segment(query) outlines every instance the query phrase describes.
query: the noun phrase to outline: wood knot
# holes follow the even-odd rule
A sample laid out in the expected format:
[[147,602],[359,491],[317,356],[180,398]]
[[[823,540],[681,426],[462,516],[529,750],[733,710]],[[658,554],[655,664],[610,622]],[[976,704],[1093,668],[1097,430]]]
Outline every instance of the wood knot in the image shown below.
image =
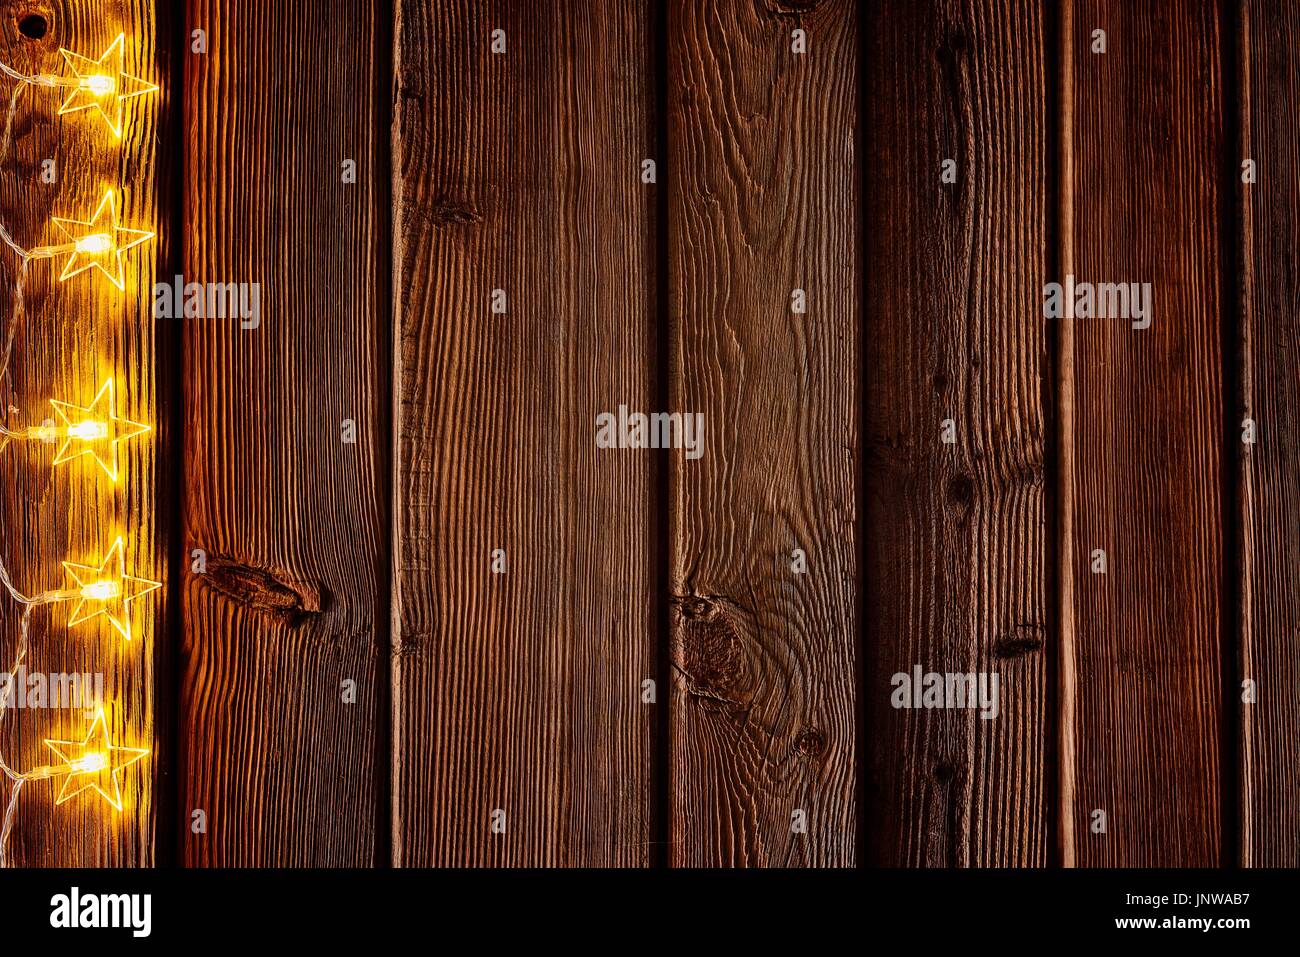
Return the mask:
[[746,650],[737,614],[725,599],[691,594],[674,596],[673,601],[679,623],[673,649],[673,663],[686,679],[690,695],[723,703],[729,710],[743,711],[749,708],[750,694],[747,688]]
[[947,485],[947,493],[950,500],[960,509],[968,509],[975,499],[975,483],[971,476],[964,473],[959,473],[951,478]]
[[292,625],[299,624],[306,616],[322,613],[327,601],[327,592],[318,582],[291,579],[277,575],[269,571],[220,556],[209,557],[207,571],[200,578],[219,594],[238,605],[267,614],[279,621]]
[[1009,634],[1001,636],[994,642],[993,653],[995,657],[1004,659],[1028,655],[1041,649],[1045,642],[1045,630],[1041,625],[1025,624],[1021,623],[1015,626]]
[[425,218],[436,228],[476,224],[483,218],[473,204],[467,201],[441,194],[424,207]]
[[774,0],[773,7],[776,17],[795,17],[813,13],[825,0]]
[[42,13],[34,11],[22,15],[16,20],[19,33],[28,39],[39,40],[45,37],[48,31],[48,23],[46,18]]
[[936,49],[936,59],[946,66],[952,65],[967,51],[969,44],[965,29],[960,25],[956,25],[945,34]]
[[816,757],[824,751],[826,743],[822,733],[814,729],[806,729],[799,734],[794,743],[795,750],[800,754],[811,757]]

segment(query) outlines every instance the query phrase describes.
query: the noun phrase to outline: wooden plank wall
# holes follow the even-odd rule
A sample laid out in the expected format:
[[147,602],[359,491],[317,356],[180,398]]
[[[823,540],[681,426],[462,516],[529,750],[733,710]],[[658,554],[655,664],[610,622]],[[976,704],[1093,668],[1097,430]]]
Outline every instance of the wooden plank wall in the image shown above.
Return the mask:
[[[1071,744],[1064,761],[1062,852],[1066,864],[1212,866],[1221,860],[1224,722],[1222,489],[1225,440],[1221,327],[1223,312],[1219,241],[1224,127],[1224,84],[1219,56],[1220,12],[1214,4],[1077,3],[1073,12],[1072,44],[1061,64],[1070,108],[1063,114],[1062,150],[1071,156],[1063,201],[1072,204],[1071,223],[1063,227],[1061,272],[1083,282],[1150,282],[1154,290],[1150,328],[1140,329],[1118,318],[1073,321],[1070,361],[1059,385],[1073,418],[1063,434],[1062,505],[1072,531],[1061,544],[1063,563],[1070,566],[1072,587],[1062,593],[1063,671],[1070,690],[1060,715]],[[1095,30],[1105,30],[1106,52],[1092,53]],[[1093,827],[1096,811],[1105,812],[1105,833]],[[1105,552],[1105,573],[1095,561],[1098,549]]]
[[[1039,5],[873,3],[868,21],[865,221],[867,288],[864,311],[866,426],[863,496],[868,558],[863,572],[869,648],[871,862],[891,866],[1042,866],[1048,859],[1049,701],[1044,380],[1048,377],[1045,331],[1039,316],[1039,288],[1047,269],[1048,189],[1047,22]],[[927,671],[998,671],[1001,714],[991,721],[970,712],[896,710],[890,706],[893,674],[911,674],[917,664]],[[944,160],[954,160],[952,182],[942,181]],[[943,422],[951,421],[953,442],[943,442]],[[907,240],[900,242],[897,223],[910,223]]]
[[396,492],[394,643],[393,859],[396,864],[644,866],[653,854],[656,704],[643,704],[643,681],[657,681],[650,583],[656,556],[648,455],[596,449],[595,420],[601,411],[648,409],[655,308],[654,187],[641,182],[641,160],[652,157],[649,94],[650,18],[645,6],[626,0],[533,4],[461,2],[399,5],[394,140],[397,211]]
[[[390,513],[389,292],[387,137],[375,111],[387,90],[387,8],[372,3],[294,4],[193,0],[181,42],[204,30],[207,53],[186,52],[182,271],[188,282],[260,282],[260,322],[188,318],[184,325],[184,618],[180,641],[178,856],[187,865],[369,866],[386,859]],[[207,832],[194,833],[195,810],[206,814]],[[191,564],[195,549],[207,556],[201,574]],[[343,181],[347,160],[355,162],[355,183]]]
[[[58,560],[93,553],[116,528],[128,532],[128,563],[167,586],[138,616],[136,648],[65,627],[63,608],[38,612],[30,667],[106,670],[115,733],[154,742],[118,817],[31,785],[8,847],[13,863],[367,866],[911,866],[1294,865],[1300,861],[1300,779],[1293,742],[1300,712],[1295,308],[1297,18],[1281,0],[882,0],[514,3],[509,0],[191,0],[181,9],[124,0],[0,2],[0,57],[19,70],[57,69],[58,46],[95,51],[125,28],[131,64],[164,89],[111,146],[33,89],[21,95],[0,177],[0,219],[27,243],[49,242],[48,218],[119,184],[124,219],[163,233],[131,266],[125,297],[29,266],[13,356],[0,381],[10,426],[113,371],[123,410],[159,425],[150,442],[131,446],[118,489],[10,442],[0,555],[21,587],[57,587]],[[704,456],[599,449],[596,416],[620,409],[704,413]],[[260,283],[260,319],[149,320],[149,284],[178,273],[188,281]],[[998,673],[999,715],[894,707],[894,676],[922,670]],[[1044,284],[1077,281],[1153,283],[1153,321],[1043,317]],[[7,713],[0,734],[10,764],[38,764],[50,714]],[[58,157],[59,182],[39,184],[40,159]],[[17,26],[35,10],[48,22],[40,39]],[[4,648],[17,640],[13,603],[5,605]],[[18,270],[2,263],[12,309]]]
[[[39,425],[50,416],[50,398],[89,405],[103,379],[115,379],[117,414],[142,422],[157,422],[155,327],[149,316],[151,284],[168,247],[158,241],[126,253],[126,289],[120,292],[95,270],[58,282],[66,257],[30,260],[24,279],[16,254],[3,249],[4,321],[10,322],[21,286],[12,350],[0,382],[8,429]],[[9,148],[0,167],[0,218],[16,242],[26,248],[65,242],[49,218],[90,219],[105,190],[114,190],[121,226],[158,231],[169,177],[160,165],[156,144],[167,101],[157,95],[129,101],[120,141],[89,111],[57,116],[65,91],[30,86],[16,97]],[[13,441],[4,448],[6,491],[0,506],[0,555],[19,590],[29,594],[68,586],[61,562],[97,563],[119,534],[124,537],[126,573],[156,580],[163,577],[164,531],[156,520],[161,462],[153,435],[121,444],[120,477],[115,485],[84,456],[53,467],[54,449],[39,442]],[[132,642],[125,643],[102,617],[70,628],[68,601],[34,610],[26,666],[30,672],[102,674],[109,731],[115,743],[151,748],[155,745],[154,663],[165,659],[158,623],[163,620],[164,592],[131,604]],[[10,863],[17,866],[147,866],[156,862],[153,824],[156,788],[144,786],[158,771],[156,753],[123,775],[124,810],[118,814],[90,793],[55,807],[61,781],[33,781],[23,786],[8,847]],[[62,2],[5,3],[0,11],[0,58],[19,72],[66,74],[60,47],[97,59],[121,30],[131,34],[124,69],[153,83],[166,84],[165,19],[158,19],[150,2]],[[43,739],[83,740],[91,722],[80,708],[7,712],[0,734],[7,763],[20,771],[55,762]],[[7,669],[18,649],[20,608],[6,597],[2,646]],[[41,179],[45,159],[55,160],[55,182]],[[33,22],[20,32],[19,22],[34,15],[45,26],[41,36]],[[6,80],[0,108],[8,112],[12,84]]]
[[[1300,726],[1300,498],[1300,380],[1297,376],[1297,291],[1294,263],[1300,208],[1300,165],[1295,132],[1300,94],[1300,13],[1292,3],[1250,1],[1236,11],[1240,143],[1233,175],[1240,213],[1232,239],[1239,243],[1241,276],[1240,331],[1232,342],[1241,373],[1227,425],[1231,439],[1241,443],[1237,517],[1241,528],[1240,559],[1240,672],[1228,682],[1229,702],[1241,711],[1239,799],[1241,812],[1240,865],[1294,867],[1300,859],[1300,765],[1295,756]],[[1240,162],[1254,161],[1254,181],[1246,184]],[[1246,680],[1254,682],[1255,702],[1242,703]],[[1256,431],[1253,443],[1242,441],[1248,419]]]
[[[743,3],[682,1],[669,4],[667,193],[671,356],[670,409],[704,413],[705,452],[698,460],[672,456],[672,564],[671,863],[682,866],[816,866],[854,864],[857,833],[855,790],[855,476],[857,440],[856,101],[857,19],[851,2],[828,2],[802,15]],[[808,52],[796,51],[794,30],[803,30]]]

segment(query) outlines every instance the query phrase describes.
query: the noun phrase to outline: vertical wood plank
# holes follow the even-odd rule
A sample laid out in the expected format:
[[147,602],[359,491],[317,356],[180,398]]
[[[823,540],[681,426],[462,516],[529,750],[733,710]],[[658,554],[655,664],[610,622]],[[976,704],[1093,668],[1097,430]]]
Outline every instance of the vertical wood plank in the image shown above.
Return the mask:
[[[1241,380],[1229,436],[1243,441],[1246,418],[1254,421],[1254,443],[1242,443],[1240,512],[1242,543],[1240,590],[1242,607],[1240,677],[1229,686],[1229,701],[1242,709],[1241,784],[1241,865],[1290,868],[1300,863],[1300,771],[1296,743],[1300,738],[1300,368],[1297,357],[1300,347],[1294,316],[1300,303],[1294,269],[1300,190],[1300,151],[1296,139],[1300,93],[1300,11],[1292,3],[1246,0],[1238,8],[1241,154],[1230,158],[1240,190],[1242,215],[1236,237],[1242,245]],[[1241,704],[1241,678],[1254,681],[1257,698],[1252,704]],[[1242,184],[1242,160],[1254,160],[1256,181]]]
[[[595,444],[595,417],[620,405],[646,409],[652,351],[654,187],[640,183],[640,162],[649,152],[649,9],[629,1],[534,4],[464,2],[399,3],[395,107],[398,432],[395,589],[394,860],[398,865],[645,865],[651,857],[654,707],[641,703],[642,681],[656,678],[649,603],[653,544],[648,452],[601,450]],[[504,313],[491,311],[494,289],[504,293]],[[494,30],[502,30],[503,53],[492,53]]]
[[[1071,743],[1063,773],[1063,861],[1068,865],[1212,866],[1219,863],[1224,840],[1221,808],[1224,680],[1221,664],[1223,405],[1219,239],[1223,118],[1219,4],[1079,0],[1074,6],[1064,68],[1070,106],[1063,145],[1073,169],[1065,184],[1073,220],[1065,235],[1061,272],[1083,282],[1152,282],[1153,312],[1150,329],[1134,329],[1125,318],[1056,319],[1070,330],[1060,389],[1071,418],[1062,442],[1062,503],[1071,527],[1062,547],[1072,578],[1063,595],[1063,733]],[[1090,52],[1096,29],[1106,30],[1106,53]],[[1106,551],[1106,574],[1092,572],[1096,548]],[[1094,811],[1106,812],[1106,833],[1093,831]]]
[[[117,414],[139,421],[157,421],[153,330],[149,295],[163,245],[156,241],[125,254],[126,289],[121,293],[96,272],[57,281],[66,257],[30,261],[22,285],[22,309],[14,313],[21,272],[16,254],[3,248],[4,322],[17,315],[13,345],[1,382],[8,428],[39,425],[50,416],[50,398],[89,404],[103,379],[115,378]],[[122,225],[156,232],[165,213],[159,207],[162,182],[155,142],[166,94],[131,101],[119,141],[89,112],[56,116],[65,91],[29,87],[17,97],[8,151],[0,163],[0,217],[16,241],[27,248],[64,242],[49,217],[89,219],[106,189],[114,192]],[[54,449],[32,441],[10,441],[1,452],[6,475],[0,555],[19,590],[29,593],[68,587],[61,561],[88,562],[108,551],[117,535],[123,535],[127,573],[151,579],[162,578],[162,533],[155,520],[158,454],[151,436],[122,444],[119,481],[114,484],[86,457],[53,467]],[[88,791],[56,807],[62,780],[28,782],[19,796],[16,822],[8,846],[10,863],[19,866],[132,866],[153,864],[156,754],[123,774],[121,813]],[[154,742],[153,689],[162,593],[156,592],[130,606],[134,641],[124,643],[102,618],[70,627],[70,602],[35,609],[25,667],[29,672],[102,675],[108,725],[114,744],[151,748]],[[60,46],[97,59],[119,32],[125,32],[125,69],[163,86],[161,36],[152,3],[51,1],[0,6],[0,58],[23,73],[66,73]],[[91,717],[80,708],[7,711],[0,733],[6,761],[19,771],[56,762],[43,739],[84,739]],[[4,595],[0,655],[9,669],[18,645],[20,606]],[[32,14],[45,20],[45,33],[37,39],[18,32],[17,21]],[[56,183],[41,180],[43,159],[57,161]],[[13,84],[4,80],[0,108],[7,111]]]
[[[911,3],[873,2],[869,19],[865,234],[867,271],[865,528],[869,530],[864,588],[870,665],[866,705],[870,713],[870,840],[874,863],[889,866],[1043,866],[1048,860],[1049,695],[1043,392],[1048,373],[1039,292],[1047,267],[1048,175],[1044,7],[1033,3]],[[997,674],[998,714],[985,720],[977,709],[919,710],[892,707],[897,673],[911,678],[918,664],[923,672]],[[941,163],[955,159],[955,182],[943,182]],[[952,443],[942,441],[943,421],[952,422]]]
[[[378,2],[285,3],[191,1],[187,26],[206,31],[208,52],[186,57],[185,280],[260,283],[260,325],[245,329],[237,319],[185,319],[185,548],[206,552],[206,572],[188,574],[184,585],[180,712],[182,862],[192,865],[367,866],[386,858],[386,742],[388,619],[390,364],[388,292],[389,179],[381,108],[387,94],[389,8]],[[193,809],[206,811],[208,833],[194,835],[188,827]],[[356,183],[342,182],[343,162],[355,160]],[[355,423],[355,443],[344,442],[344,420]]]
[[[672,452],[672,562],[671,863],[677,865],[842,866],[856,863],[857,813],[855,805],[856,549],[854,477],[858,444],[858,326],[856,254],[857,17],[854,4],[840,0],[811,7],[679,0],[668,7],[668,189],[670,322],[672,336],[671,411],[704,413],[704,456],[692,462]],[[792,52],[794,29],[806,31],[808,53]],[[795,288],[807,292],[807,313],[791,311]],[[807,572],[793,572],[795,548],[806,554]],[[803,812],[806,834],[795,831],[795,812]]]

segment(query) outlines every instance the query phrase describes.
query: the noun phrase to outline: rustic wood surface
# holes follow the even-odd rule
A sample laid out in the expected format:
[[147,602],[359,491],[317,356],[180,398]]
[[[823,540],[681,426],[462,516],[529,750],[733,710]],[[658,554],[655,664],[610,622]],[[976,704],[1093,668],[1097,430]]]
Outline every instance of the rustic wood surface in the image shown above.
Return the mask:
[[[1036,4],[878,2],[868,17],[867,147],[864,228],[869,285],[865,308],[866,444],[862,499],[868,539],[863,581],[871,671],[868,683],[872,863],[894,866],[1042,866],[1049,858],[1050,747],[1044,387],[1048,360],[1039,289],[1046,271],[1049,172],[1045,61],[1048,38],[1043,7]],[[890,677],[918,665],[935,672],[996,671],[1000,677],[1000,714],[984,721],[973,711],[894,710]],[[941,161],[955,159],[955,183],[941,181]],[[942,421],[952,420],[954,443],[941,442]],[[902,240],[895,223],[909,224]]]
[[[1251,418],[1257,430],[1254,444],[1242,444],[1238,516],[1241,532],[1240,599],[1240,670],[1229,683],[1229,704],[1241,710],[1241,865],[1293,867],[1300,863],[1300,771],[1296,743],[1300,736],[1300,418],[1300,380],[1297,367],[1296,285],[1293,275],[1300,207],[1300,160],[1296,138],[1300,97],[1300,12],[1293,3],[1253,1],[1241,5],[1238,38],[1240,154],[1234,176],[1239,196],[1238,240],[1241,259],[1241,326],[1234,344],[1242,373],[1228,425],[1229,439],[1241,442],[1241,423]],[[1256,182],[1244,185],[1239,161],[1250,157],[1256,164]],[[1242,704],[1242,680],[1253,680],[1258,699],[1252,704]]]
[[[650,156],[649,10],[634,2],[465,3],[400,4],[394,113],[397,302],[394,620],[393,861],[400,865],[645,865],[653,857],[654,728],[667,689],[657,689],[658,704],[642,704],[642,681],[657,680],[650,586],[656,546],[648,453],[596,448],[595,416],[623,405],[648,411],[654,309],[654,187],[640,182],[641,160]],[[505,313],[491,311],[494,289],[504,292]],[[504,30],[503,52],[492,53],[493,30]],[[497,549],[505,554],[502,574],[492,571]]]
[[[155,749],[128,776],[121,815],[86,797],[55,808],[56,785],[27,784],[8,853],[22,865],[663,866],[1295,865],[1300,859],[1300,674],[1295,286],[1297,13],[1281,0],[882,0],[516,3],[509,0],[192,0],[175,8],[142,0],[0,0],[0,58],[20,71],[61,70],[59,46],[95,55],[125,29],[129,64],[164,92],[131,105],[120,145],[84,115],[57,117],[58,92],[24,90],[0,170],[0,221],[26,246],[57,241],[49,216],[90,212],[106,185],[120,189],[122,222],[160,231],[157,242],[129,254],[127,292],[33,261],[23,281],[25,310],[0,387],[9,427],[44,420],[49,398],[88,398],[104,374],[117,376],[119,412],[156,424],[147,442],[126,443],[123,480],[112,488],[84,461],[58,466],[37,443],[7,444],[0,558],[27,591],[62,587],[61,559],[88,560],[125,533],[128,566],[167,587],[134,607],[131,647],[96,625],[67,628],[68,605],[36,611],[28,668],[104,672],[114,733]],[[595,416],[619,409],[705,413],[705,456],[598,449]],[[260,326],[213,318],[151,319],[150,285],[179,271],[188,281],[261,283]],[[1000,715],[891,707],[892,675],[922,669],[999,673]],[[1077,280],[1154,283],[1152,328],[1117,319],[1044,319],[1043,283]],[[18,768],[47,762],[42,740],[85,731],[77,711],[8,712],[0,746]],[[17,258],[0,246],[7,317],[19,282]],[[17,643],[18,605],[5,600],[0,649]],[[58,182],[40,182],[43,159],[57,159]]]
[[[1059,401],[1070,410],[1061,465],[1062,507],[1071,525],[1059,548],[1073,579],[1063,594],[1062,720],[1069,751],[1062,756],[1062,855],[1065,865],[1214,865],[1220,863],[1226,835],[1222,810],[1224,726],[1223,530],[1224,413],[1220,233],[1223,209],[1224,79],[1220,70],[1221,12],[1215,4],[1079,1],[1061,65],[1066,98],[1062,152],[1071,157],[1062,187],[1071,212],[1062,229],[1061,273],[1088,282],[1152,282],[1154,315],[1149,329],[1136,330],[1125,319],[1056,320],[1071,327],[1070,357],[1062,364]],[[1106,53],[1092,53],[1093,30],[1106,30]],[[1095,549],[1106,551],[1106,574],[1092,571]],[[1094,828],[1097,810],[1107,815],[1104,834]]]
[[[230,318],[185,320],[184,543],[207,554],[205,573],[184,569],[179,712],[179,860],[188,865],[368,866],[386,861],[390,514],[390,346],[387,138],[376,107],[387,97],[387,7],[376,3],[288,4],[194,0],[187,11],[187,28],[206,30],[208,52],[185,57],[184,276],[197,281],[261,283],[261,325],[249,330]],[[194,810],[207,813],[207,833],[190,830]],[[343,183],[343,162],[356,161],[356,183]],[[344,443],[345,419],[355,424],[355,443]],[[345,682],[354,682],[355,699],[347,702]]]
[[[59,283],[63,257],[30,262],[11,357],[0,384],[9,428],[40,424],[50,416],[49,398],[89,403],[103,378],[115,378],[118,414],[149,423],[156,420],[154,325],[149,312],[153,276],[166,247],[154,242],[127,253],[126,290],[121,293],[97,273],[84,273]],[[122,444],[120,481],[115,485],[86,457],[52,467],[54,449],[35,442],[10,442],[3,450],[6,474],[0,554],[19,589],[28,593],[67,587],[62,560],[88,563],[108,550],[119,533],[124,537],[127,572],[156,580],[163,575],[163,531],[155,520],[159,461],[153,435]],[[49,217],[90,218],[106,188],[115,188],[121,225],[155,231],[161,218],[159,192],[167,178],[158,164],[156,137],[164,101],[154,95],[130,102],[120,142],[89,112],[56,115],[65,92],[29,87],[17,97],[8,154],[0,164],[0,217],[17,242],[27,248],[64,242]],[[154,864],[154,754],[125,773],[121,814],[87,792],[56,808],[60,780],[25,784],[8,848],[15,866],[129,866]],[[161,656],[158,629],[165,593],[157,592],[131,606],[134,641],[125,644],[102,618],[69,628],[69,602],[35,610],[26,669],[41,672],[102,674],[110,732],[115,743],[154,747],[154,664]],[[60,46],[96,59],[120,31],[132,33],[125,69],[162,85],[163,42],[150,2],[69,2],[5,3],[0,10],[0,58],[22,73],[66,73]],[[19,771],[55,762],[43,739],[83,739],[91,721],[81,709],[8,711],[0,732],[7,761]],[[0,643],[6,669],[18,644],[20,607],[5,595]],[[21,269],[16,255],[3,248],[3,316],[11,317]],[[45,32],[37,39],[19,30],[19,21],[34,16],[44,21]],[[56,160],[57,181],[42,182],[42,160]],[[0,108],[7,112],[13,82],[0,85]]]
[[[705,413],[705,454],[694,462],[672,453],[672,570],[671,863],[686,866],[848,865],[855,863],[857,838],[855,689],[857,672],[855,464],[858,447],[858,322],[856,126],[857,17],[852,2],[828,2],[804,13],[725,0],[670,3],[668,15],[668,261],[671,409]],[[791,52],[794,29],[805,30],[809,53]],[[792,293],[806,292],[807,313],[793,312]],[[792,571],[796,548],[806,555],[807,572]],[[795,813],[802,812],[806,833],[796,831]]]

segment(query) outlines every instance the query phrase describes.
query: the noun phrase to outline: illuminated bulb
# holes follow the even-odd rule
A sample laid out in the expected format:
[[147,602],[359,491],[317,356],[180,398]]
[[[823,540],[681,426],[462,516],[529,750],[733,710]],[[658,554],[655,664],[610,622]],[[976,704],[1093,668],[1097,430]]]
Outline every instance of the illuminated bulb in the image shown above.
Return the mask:
[[94,752],[72,762],[69,766],[73,773],[92,773],[100,771],[107,767],[109,763],[108,755],[98,752]]
[[51,405],[63,426],[64,441],[55,455],[54,464],[57,465],[83,455],[89,455],[114,482],[118,479],[119,454],[118,443],[150,431],[150,426],[117,416],[113,379],[105,379],[88,408],[51,399]]
[[99,269],[120,291],[125,288],[124,252],[153,238],[154,234],[147,231],[130,229],[119,226],[113,193],[109,190],[103,196],[90,221],[84,221],[52,217],[53,224],[72,241],[66,245],[45,248],[52,254],[70,251],[70,255],[59,277],[61,282],[92,268]]
[[124,34],[119,34],[98,60],[92,60],[64,49],[60,50],[69,69],[77,81],[58,111],[60,115],[89,110],[98,114],[116,137],[121,135],[124,100],[157,90],[157,86],[123,71],[124,55]]
[[74,742],[48,739],[44,742],[62,761],[68,772],[55,803],[60,805],[86,790],[93,790],[118,811],[122,809],[120,777],[126,768],[148,755],[148,749],[131,748],[114,746],[109,738],[104,711],[100,708],[84,741]]
[[106,438],[108,434],[108,424],[100,421],[87,420],[70,426],[67,431],[69,436],[86,441]]
[[91,92],[97,96],[103,96],[113,91],[116,85],[114,79],[110,76],[97,74],[81,78],[78,86]]
[[72,612],[69,621],[70,627],[103,615],[127,642],[132,638],[129,613],[129,603],[161,586],[158,582],[126,575],[124,565],[123,539],[119,536],[99,565],[84,565],[63,561],[65,570],[76,586],[74,590],[79,600]]
[[81,597],[104,602],[121,594],[121,587],[117,582],[109,581],[97,581],[83,587],[80,591]]
[[84,253],[97,254],[106,252],[112,248],[112,238],[106,234],[99,233],[86,236],[78,239],[74,245],[77,252]]

